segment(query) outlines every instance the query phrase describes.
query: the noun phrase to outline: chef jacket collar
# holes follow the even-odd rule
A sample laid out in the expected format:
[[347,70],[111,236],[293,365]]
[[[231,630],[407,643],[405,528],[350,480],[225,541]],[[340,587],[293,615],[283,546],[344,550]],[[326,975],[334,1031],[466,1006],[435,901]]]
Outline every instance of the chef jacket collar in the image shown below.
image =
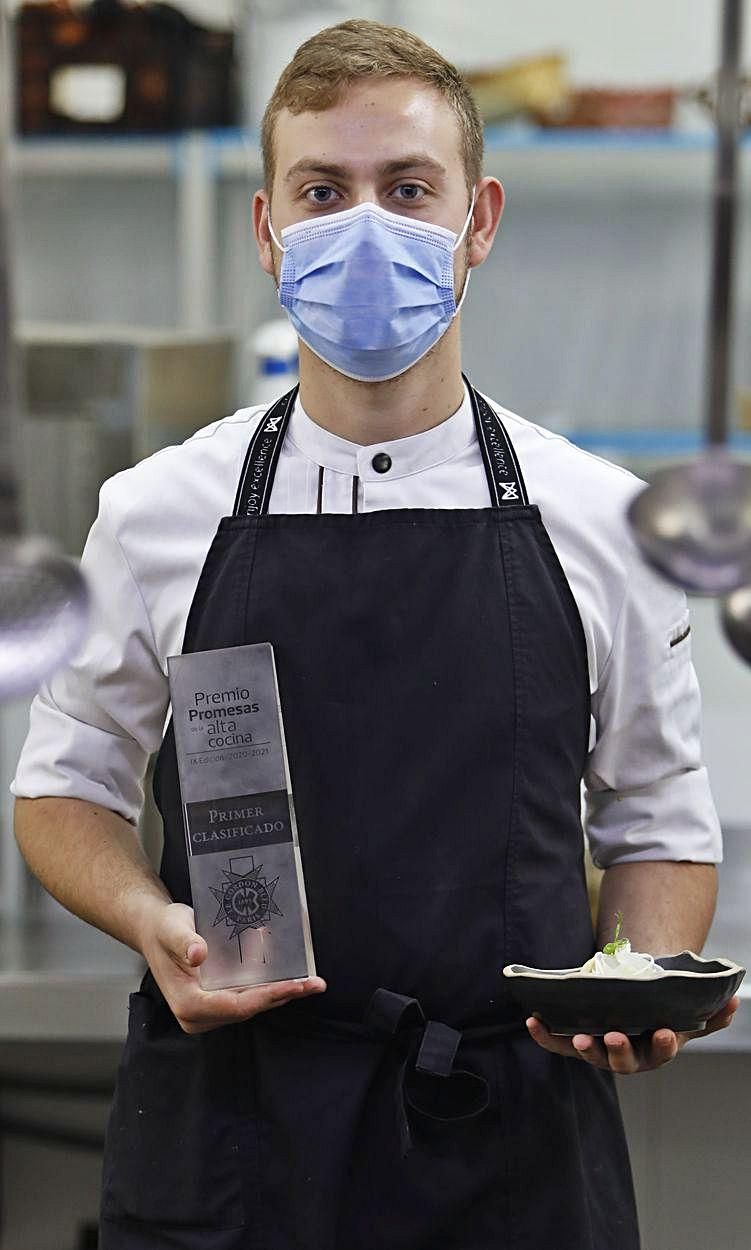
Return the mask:
[[[475,437],[474,422],[469,395],[465,385],[463,401],[455,413],[435,427],[423,432],[397,439],[385,440],[365,446],[352,442],[324,429],[313,421],[304,410],[298,396],[291,418],[287,436],[298,450],[318,466],[357,477],[364,481],[392,480],[415,474],[451,460],[467,447]],[[391,459],[391,466],[385,474],[376,470],[371,462],[380,453],[386,453]]]

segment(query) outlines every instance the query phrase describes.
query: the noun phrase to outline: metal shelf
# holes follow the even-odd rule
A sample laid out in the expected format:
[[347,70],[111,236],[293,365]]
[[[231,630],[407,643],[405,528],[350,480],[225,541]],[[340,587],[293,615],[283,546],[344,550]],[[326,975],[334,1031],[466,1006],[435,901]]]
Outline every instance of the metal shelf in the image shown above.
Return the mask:
[[[198,142],[205,154],[206,171],[212,175],[233,174],[258,174],[262,169],[257,134],[238,128],[228,128],[166,135],[123,135],[80,137],[47,137],[16,139],[11,146],[11,166],[22,176],[101,174],[107,176],[145,174],[176,175],[182,171],[188,150]],[[641,156],[658,153],[663,157],[711,153],[714,143],[713,132],[650,131],[646,130],[547,130],[521,124],[490,126],[485,131],[487,160],[492,165],[497,154],[520,153],[546,155],[586,153],[588,158],[629,153]],[[743,137],[742,147],[751,150],[751,131]]]
[[131,176],[140,174],[166,176],[177,172],[177,142],[160,138],[150,139],[132,138],[45,139],[17,141],[11,145],[10,154],[11,169],[17,176],[28,177],[48,176],[77,177],[82,175]]

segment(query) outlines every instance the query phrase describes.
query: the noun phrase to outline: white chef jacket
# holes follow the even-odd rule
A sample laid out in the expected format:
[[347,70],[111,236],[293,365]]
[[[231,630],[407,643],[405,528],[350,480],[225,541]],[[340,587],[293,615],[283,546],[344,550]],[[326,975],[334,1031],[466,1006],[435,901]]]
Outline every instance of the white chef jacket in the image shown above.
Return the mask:
[[[584,780],[586,826],[594,861],[601,866],[647,859],[720,861],[720,830],[700,752],[700,696],[691,660],[686,597],[660,580],[642,561],[625,521],[625,507],[642,485],[633,475],[494,404],[516,449],[532,503],[537,503],[579,609],[587,645],[592,715],[590,748]],[[94,592],[93,626],[77,659],[42,688],[31,707],[29,732],[11,789],[17,796],[72,796],[101,804],[136,822],[143,802],[143,779],[149,757],[160,745],[169,706],[166,657],[181,653],[187,616],[201,569],[221,516],[231,514],[243,457],[265,406],[246,408],[201,430],[181,446],[167,448],[107,481],[101,489],[99,513],[86,544],[82,560]],[[315,513],[323,467],[322,507],[325,512],[350,513],[356,478],[359,511],[405,508],[478,508],[490,506],[489,492],[467,392],[461,407],[448,420],[425,432],[363,447],[318,427],[297,401],[279,460],[269,510],[273,513]],[[393,462],[386,473],[375,471],[371,460],[385,451]]]

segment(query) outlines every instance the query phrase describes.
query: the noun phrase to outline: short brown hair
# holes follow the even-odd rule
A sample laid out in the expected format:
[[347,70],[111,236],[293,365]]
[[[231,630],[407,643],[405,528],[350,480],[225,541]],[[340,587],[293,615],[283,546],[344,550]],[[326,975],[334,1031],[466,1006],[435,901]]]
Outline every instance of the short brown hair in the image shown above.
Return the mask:
[[335,105],[343,89],[354,81],[369,77],[378,78],[394,77],[413,78],[433,87],[447,100],[459,121],[462,155],[468,190],[472,189],[481,176],[483,153],[483,131],[476,104],[469,88],[459,71],[430,46],[406,29],[361,19],[352,19],[322,30],[302,44],[282,73],[267,106],[262,120],[261,139],[265,186],[271,192],[275,170],[274,134],[278,115],[285,108],[294,114],[310,111],[322,111]]

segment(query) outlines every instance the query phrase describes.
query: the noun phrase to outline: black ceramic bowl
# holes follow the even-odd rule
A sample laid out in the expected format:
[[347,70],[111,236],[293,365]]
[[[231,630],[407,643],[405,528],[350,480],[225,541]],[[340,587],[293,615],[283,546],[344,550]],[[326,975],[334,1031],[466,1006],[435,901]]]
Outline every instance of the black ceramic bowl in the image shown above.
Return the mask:
[[736,992],[745,974],[745,969],[726,959],[705,960],[685,950],[678,955],[657,957],[655,962],[670,972],[667,976],[646,980],[640,980],[582,975],[580,969],[539,969],[517,964],[506,965],[502,973],[510,979],[509,990],[523,1008],[526,1016],[535,1015],[555,1034],[570,1036],[580,1033],[601,1036],[612,1030],[634,1035],[664,1027],[679,1031],[700,1031],[708,1018],[720,1010]]

